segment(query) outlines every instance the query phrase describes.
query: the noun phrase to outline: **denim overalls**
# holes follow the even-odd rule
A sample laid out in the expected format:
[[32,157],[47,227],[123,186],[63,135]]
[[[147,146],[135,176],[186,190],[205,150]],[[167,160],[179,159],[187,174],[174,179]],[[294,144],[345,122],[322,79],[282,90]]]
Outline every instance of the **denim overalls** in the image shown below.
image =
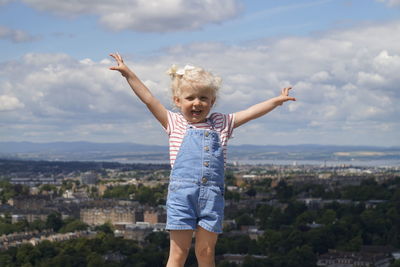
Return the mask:
[[224,157],[223,148],[220,142],[220,137],[217,131],[205,129],[196,129],[189,126],[181,145],[171,172],[167,201],[167,224],[166,229],[171,230],[195,230],[198,225],[206,230],[217,233],[222,233],[222,227],[224,204]]

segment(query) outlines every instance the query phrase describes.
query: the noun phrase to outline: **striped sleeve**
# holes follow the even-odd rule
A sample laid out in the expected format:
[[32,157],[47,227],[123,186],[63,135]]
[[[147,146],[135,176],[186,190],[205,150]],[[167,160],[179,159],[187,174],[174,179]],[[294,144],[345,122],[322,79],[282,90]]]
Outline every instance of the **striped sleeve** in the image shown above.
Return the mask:
[[233,131],[234,127],[234,114],[233,114],[214,113],[210,115],[210,118],[213,122],[215,128],[221,133],[226,136],[227,139],[231,138],[232,136]]
[[226,126],[226,130],[228,134],[228,138],[232,138],[233,137],[234,123],[234,118],[235,120],[234,115],[235,117],[234,113],[232,113],[224,116],[226,116],[227,125]]
[[187,126],[187,122],[186,121],[181,114],[170,111],[168,111],[168,125],[166,131],[169,136],[169,146],[170,162],[172,167],[179,151],[179,149],[182,143],[186,130]]
[[167,128],[165,130],[168,135],[172,135],[170,134],[174,131],[176,123],[176,113],[172,112],[168,110],[167,109],[168,123]]

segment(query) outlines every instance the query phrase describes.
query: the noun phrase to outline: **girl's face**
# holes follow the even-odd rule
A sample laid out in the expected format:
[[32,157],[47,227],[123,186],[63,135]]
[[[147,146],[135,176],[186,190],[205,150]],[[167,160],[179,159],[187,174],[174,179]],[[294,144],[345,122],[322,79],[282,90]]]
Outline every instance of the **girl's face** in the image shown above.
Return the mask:
[[196,90],[192,88],[183,88],[181,92],[180,96],[175,96],[174,99],[175,104],[180,110],[183,115],[187,121],[192,123],[205,122],[206,118],[212,107],[215,101],[215,97],[210,90],[204,89]]

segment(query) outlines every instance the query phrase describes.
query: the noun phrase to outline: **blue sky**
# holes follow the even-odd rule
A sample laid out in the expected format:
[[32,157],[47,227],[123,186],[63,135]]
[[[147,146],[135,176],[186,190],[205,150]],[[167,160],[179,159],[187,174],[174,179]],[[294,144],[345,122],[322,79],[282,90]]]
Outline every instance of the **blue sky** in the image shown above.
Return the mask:
[[152,91],[167,107],[171,107],[168,76],[164,74],[171,64],[189,64],[199,65],[222,77],[223,84],[215,111],[230,113],[277,95],[282,87],[289,85],[294,87],[292,94],[299,100],[280,107],[264,117],[237,128],[231,144],[322,144],[400,146],[399,104],[400,34],[400,0],[354,0],[255,1],[225,0],[214,1],[180,0],[121,0],[117,1],[95,0],[66,1],[52,0],[0,0],[0,141],[29,141],[38,142],[61,141],[130,142],[149,144],[167,144],[167,138],[161,127],[131,92],[125,81],[116,73],[107,69],[114,64],[107,55],[117,50]]

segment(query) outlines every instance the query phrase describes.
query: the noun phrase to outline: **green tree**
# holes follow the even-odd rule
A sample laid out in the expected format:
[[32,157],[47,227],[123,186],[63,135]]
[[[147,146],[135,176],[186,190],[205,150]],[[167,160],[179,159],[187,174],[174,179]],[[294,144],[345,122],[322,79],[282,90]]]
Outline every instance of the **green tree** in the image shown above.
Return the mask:
[[150,234],[144,239],[148,242],[148,243],[154,245],[159,249],[165,249],[169,248],[169,241],[168,234],[163,232],[154,232]]
[[232,200],[236,202],[239,202],[241,197],[240,198],[240,193],[228,190],[225,190],[225,193],[224,198],[227,200]]
[[235,219],[238,227],[239,229],[241,226],[245,226],[254,225],[255,223],[255,221],[253,217],[246,213],[244,213]]
[[125,186],[112,186],[107,188],[104,193],[103,197],[106,198],[129,199],[130,194],[131,194],[134,192],[135,188],[135,186],[123,185]]
[[34,264],[36,259],[40,257],[40,253],[37,248],[30,244],[23,244],[18,248],[16,256],[16,263],[20,265],[29,264]]
[[305,225],[313,223],[316,219],[317,216],[315,212],[313,211],[307,210],[296,217],[294,224],[299,227],[300,226],[305,226]]
[[112,235],[114,234],[114,230],[113,226],[109,223],[106,223],[95,227],[95,230],[101,232],[105,233],[106,234],[112,234]]
[[272,206],[263,204],[264,205],[258,205],[256,209],[255,216],[260,222],[260,226],[263,230],[264,229],[266,228],[266,224],[273,210],[273,208]]
[[45,192],[49,193],[52,192],[54,194],[58,193],[57,192],[57,187],[55,185],[47,184],[43,184],[42,186],[41,184],[39,191],[40,193]]
[[29,187],[20,184],[14,185],[7,181],[0,181],[0,197],[1,203],[5,203],[10,199],[17,196],[25,196],[29,195]]
[[278,208],[273,208],[273,209],[265,222],[265,226],[262,228],[267,229],[279,229],[282,225],[286,224],[286,220],[284,215],[280,209]]
[[103,267],[107,266],[102,256],[94,252],[91,252],[86,258],[87,263],[87,267]]
[[247,195],[250,197],[255,197],[257,193],[256,189],[254,187],[250,187],[246,192],[246,196]]
[[285,266],[291,267],[306,266],[311,267],[316,266],[317,258],[312,249],[309,245],[302,245],[304,246],[293,248],[287,255],[287,259],[286,257],[287,265]]
[[397,260],[393,262],[390,266],[391,267],[400,267],[400,260]]
[[290,201],[292,202],[289,202],[287,207],[284,211],[284,215],[286,216],[286,220],[287,220],[286,224],[292,224],[296,219],[296,217],[306,211],[307,211],[307,207],[303,203],[295,201]]
[[283,237],[283,234],[279,231],[275,230],[267,229],[262,237],[259,241],[259,246],[265,249],[265,253],[263,254],[278,253],[283,252],[279,246],[278,245],[281,241]]
[[93,198],[97,198],[99,195],[98,188],[96,186],[92,186],[91,188],[90,186],[90,196]]
[[15,266],[13,262],[13,260],[12,256],[5,254],[0,254],[0,264],[1,262],[2,266],[7,267],[11,267]]
[[51,212],[47,217],[46,224],[45,224],[47,228],[54,229],[52,230],[56,231],[56,232],[60,230],[60,229],[63,225],[63,221],[61,217],[61,214],[57,212]]
[[44,240],[37,245],[37,248],[39,252],[40,256],[40,258],[45,259],[50,259],[56,256],[59,252],[57,245],[56,245],[51,242],[47,240]]
[[348,251],[359,251],[361,247],[363,244],[363,240],[361,234],[360,234],[349,240],[343,248],[343,250]]
[[323,228],[312,229],[305,233],[304,236],[305,239],[304,244],[308,244],[313,248],[314,252],[321,254],[325,253],[330,249],[335,247],[336,243],[336,237],[334,231],[329,227],[321,227]]
[[335,211],[331,209],[325,209],[320,218],[317,219],[317,222],[325,225],[334,223],[336,219],[336,215],[337,216]]
[[293,197],[293,187],[288,185],[287,184],[284,180],[281,180],[278,184],[276,188],[275,187],[277,197],[280,201],[287,202]]
[[228,261],[224,260],[225,261],[219,261],[221,262],[217,263],[217,267],[237,267],[239,266],[235,263],[232,263]]
[[68,222],[63,226],[61,228],[59,231],[59,232],[64,233],[78,231],[86,230],[88,227],[89,226],[85,223],[79,220],[76,219]]
[[157,204],[157,201],[155,197],[154,192],[151,188],[143,186],[141,187],[139,187],[136,193],[136,198],[134,198],[140,202],[138,203],[144,204],[148,204],[153,206]]
[[249,255],[247,255],[244,260],[242,265],[240,266],[245,267],[260,267],[269,266],[268,264],[268,260],[266,259],[261,259],[253,257]]
[[236,183],[236,179],[233,171],[229,169],[226,169],[225,174],[225,181],[226,185],[235,185]]
[[36,220],[34,221],[29,224],[29,228],[32,230],[40,230],[38,231],[45,229],[46,227],[46,223],[44,221],[40,220]]

